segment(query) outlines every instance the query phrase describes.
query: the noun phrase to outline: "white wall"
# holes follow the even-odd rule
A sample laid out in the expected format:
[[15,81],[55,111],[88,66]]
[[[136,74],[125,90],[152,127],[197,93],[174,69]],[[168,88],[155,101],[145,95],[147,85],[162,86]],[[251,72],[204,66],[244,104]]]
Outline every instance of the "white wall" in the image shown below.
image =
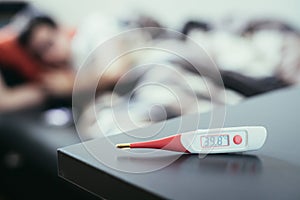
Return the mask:
[[261,16],[274,16],[278,18],[282,18],[295,24],[300,27],[300,0],[222,0],[153,0],[31,0],[46,10],[56,14],[58,18],[71,25],[77,24],[83,17],[92,12],[97,12],[109,14],[115,14],[133,12],[137,11],[151,14],[171,27],[180,27],[187,18],[199,18],[203,17],[208,18],[219,18],[230,13],[242,16],[248,15]]

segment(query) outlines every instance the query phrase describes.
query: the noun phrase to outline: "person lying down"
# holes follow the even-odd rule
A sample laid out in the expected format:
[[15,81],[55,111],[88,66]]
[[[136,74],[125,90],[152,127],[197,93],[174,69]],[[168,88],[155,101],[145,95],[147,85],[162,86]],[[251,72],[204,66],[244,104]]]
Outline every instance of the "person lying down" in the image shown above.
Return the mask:
[[[71,97],[76,74],[76,59],[73,57],[79,58],[80,55],[74,53],[73,49],[80,49],[80,45],[75,46],[77,34],[81,33],[75,29],[67,27],[58,23],[50,16],[43,13],[35,13],[30,6],[13,18],[11,23],[0,29],[0,112],[8,112],[21,110],[45,105],[52,99],[66,99],[70,102]],[[118,67],[118,70],[114,70],[114,74],[108,72],[103,75],[103,79],[97,90],[105,90],[115,83],[119,75],[124,72],[123,67]],[[92,81],[97,79],[92,71],[88,74],[85,74],[86,77],[84,82],[81,86],[81,91],[89,90]],[[124,60],[121,66],[127,66]]]
[[[0,105],[1,110],[13,110],[42,103],[50,96],[71,96],[76,78],[76,73],[83,68],[88,68],[80,76],[75,92],[80,97],[84,98],[84,92],[96,87],[96,105],[91,104],[85,107],[79,121],[79,127],[84,133],[84,139],[88,139],[130,130],[156,122],[186,114],[209,112],[214,106],[221,105],[236,104],[244,98],[299,83],[299,34],[295,29],[271,28],[270,22],[266,22],[267,26],[251,24],[251,29],[244,28],[240,31],[229,31],[222,28],[216,28],[212,25],[206,26],[193,26],[192,29],[186,27],[192,23],[187,23],[183,31],[196,42],[199,46],[184,39],[164,30],[151,32],[147,29],[119,40],[113,40],[108,48],[101,52],[101,45],[123,31],[139,27],[163,27],[154,20],[143,17],[121,24],[119,19],[100,16],[91,16],[81,25],[71,30],[59,24],[49,16],[39,15],[30,18],[22,30],[15,30],[13,24],[2,29],[1,33],[9,37],[0,42],[1,55],[0,56],[1,70],[5,70],[10,67],[21,75],[24,81],[11,88],[3,78],[0,85],[1,98]],[[170,48],[179,53],[186,61],[162,51],[141,51],[121,57],[115,62],[103,73],[107,62],[113,55],[122,53],[127,49],[133,48],[139,42],[154,46]],[[10,51],[12,46],[20,52],[18,56]],[[28,86],[30,91],[22,90]],[[190,63],[196,64],[197,70]],[[270,48],[270,44],[277,45]],[[2,100],[6,98],[14,101]]]
[[[70,102],[77,71],[93,49],[100,43],[106,40],[113,35],[123,30],[125,25],[118,26],[121,24],[114,19],[107,19],[104,17],[97,18],[97,22],[89,18],[84,22],[82,26],[71,28],[59,23],[51,16],[40,11],[36,7],[28,6],[14,17],[11,22],[0,30],[0,112],[8,112],[37,107],[46,105],[52,99],[66,99]],[[126,71],[131,64],[131,59],[121,59],[114,63],[102,76],[101,85],[97,85],[97,92],[109,90]],[[101,59],[105,60],[109,56],[109,51],[105,51],[105,55],[97,55],[98,59],[97,66],[84,74],[84,80],[80,85],[80,91],[83,92],[90,90],[98,78],[98,69],[101,69]],[[122,44],[114,42],[112,51],[118,51],[122,48]],[[139,19],[131,22],[137,25],[144,19]],[[154,25],[150,21],[146,21],[147,25]],[[85,29],[87,25],[90,29]],[[70,103],[66,106],[71,106]]]

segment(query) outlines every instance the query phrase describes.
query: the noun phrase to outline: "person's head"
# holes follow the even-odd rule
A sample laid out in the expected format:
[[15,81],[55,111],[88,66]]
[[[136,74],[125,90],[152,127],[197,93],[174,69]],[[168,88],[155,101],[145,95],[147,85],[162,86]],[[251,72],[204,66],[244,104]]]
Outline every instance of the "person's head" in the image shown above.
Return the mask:
[[58,25],[53,19],[47,16],[39,16],[30,20],[27,25],[24,29],[20,34],[18,38],[19,43],[28,50],[31,54],[35,56],[43,62],[47,64],[56,66],[61,65],[69,61],[70,57],[70,40],[67,35]]

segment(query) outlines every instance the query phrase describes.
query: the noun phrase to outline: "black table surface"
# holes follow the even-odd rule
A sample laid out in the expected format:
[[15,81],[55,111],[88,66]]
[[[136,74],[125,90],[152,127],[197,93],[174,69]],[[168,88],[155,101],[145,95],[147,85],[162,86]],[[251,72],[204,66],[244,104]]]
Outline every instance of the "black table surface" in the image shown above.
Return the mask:
[[54,175],[56,175],[56,171],[57,165],[56,166],[57,155],[56,150],[58,148],[73,144],[80,142],[80,140],[72,123],[62,126],[55,126],[48,123],[45,117],[46,111],[42,111],[39,109],[31,109],[24,111],[20,111],[12,113],[0,113],[0,145],[6,145],[10,150],[17,151],[25,155],[35,162],[35,164],[50,172]]
[[[260,150],[241,154],[226,154],[210,155],[202,157],[198,155],[180,155],[164,151],[123,151],[115,149],[113,145],[119,142],[127,142],[139,140],[131,136],[135,134],[150,134],[159,130],[159,133],[151,138],[157,138],[170,135],[180,131],[185,131],[193,129],[191,124],[198,115],[189,115],[182,118],[177,118],[167,121],[162,127],[161,123],[133,131],[128,134],[123,133],[106,138],[100,138],[66,147],[58,150],[58,165],[59,175],[65,179],[99,196],[110,199],[123,198],[141,198],[154,199],[158,198],[173,199],[300,199],[300,145],[299,123],[300,115],[300,88],[294,87],[276,91],[248,100],[236,106],[230,106],[226,108],[225,127],[236,126],[264,125],[268,131],[268,136],[265,144]],[[201,114],[199,128],[207,128],[211,118],[211,113]],[[160,167],[168,161],[174,159],[168,166]]]

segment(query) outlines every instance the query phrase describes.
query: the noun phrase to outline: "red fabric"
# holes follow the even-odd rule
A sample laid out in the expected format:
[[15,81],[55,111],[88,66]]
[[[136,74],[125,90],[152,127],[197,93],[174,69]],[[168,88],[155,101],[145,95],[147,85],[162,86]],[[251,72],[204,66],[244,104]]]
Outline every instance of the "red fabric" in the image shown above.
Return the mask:
[[[43,69],[42,64],[30,55],[18,44],[17,39],[17,35],[12,31],[8,29],[10,28],[3,28],[0,32],[0,66],[9,67],[21,74],[23,77],[29,81],[34,81],[38,80],[39,75],[41,74]],[[66,32],[70,38],[71,40],[75,34],[75,29],[71,29]]]
[[9,67],[18,72],[25,78],[31,81],[37,80],[39,73],[41,73],[41,69],[40,64],[25,51],[18,43],[16,34],[6,29],[4,29],[0,31],[0,65],[3,67]]

